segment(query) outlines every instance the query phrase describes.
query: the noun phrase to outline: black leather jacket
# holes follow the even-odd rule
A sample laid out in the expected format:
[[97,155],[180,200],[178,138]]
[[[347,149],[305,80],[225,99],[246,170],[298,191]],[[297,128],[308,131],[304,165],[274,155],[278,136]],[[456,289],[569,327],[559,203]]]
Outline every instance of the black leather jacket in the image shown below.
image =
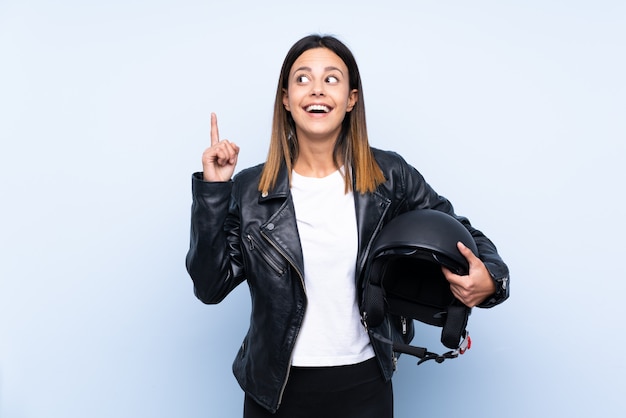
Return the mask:
[[[262,165],[241,171],[232,181],[211,183],[202,181],[201,173],[195,173],[192,178],[193,202],[192,206],[190,247],[186,260],[187,269],[193,281],[195,294],[203,302],[209,304],[219,303],[238,285],[245,280],[250,288],[252,307],[250,327],[233,364],[233,371],[243,391],[273,413],[278,409],[290,370],[292,351],[301,326],[307,303],[303,274],[303,260],[286,168],[281,171],[275,188],[268,195],[257,191]],[[451,203],[436,193],[416,170],[395,153],[373,149],[374,155],[387,180],[374,193],[354,194],[359,237],[356,275],[357,289],[362,289],[365,264],[373,239],[384,225],[400,213],[419,208],[432,208],[454,215]],[[508,269],[499,256],[493,243],[464,218],[455,215],[475,237],[479,254],[497,285],[497,292],[480,306],[491,307],[508,298]],[[395,357],[391,345],[372,338],[372,344],[384,379],[390,379],[395,368]],[[412,323],[403,336],[399,318],[390,317],[374,331],[388,338],[410,341],[413,333]]]

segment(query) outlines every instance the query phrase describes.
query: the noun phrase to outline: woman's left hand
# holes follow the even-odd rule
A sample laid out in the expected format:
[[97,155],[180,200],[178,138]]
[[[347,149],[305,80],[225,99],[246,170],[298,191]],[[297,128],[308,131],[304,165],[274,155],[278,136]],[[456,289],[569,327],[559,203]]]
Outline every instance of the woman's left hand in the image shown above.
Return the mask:
[[483,302],[486,298],[494,293],[496,289],[495,284],[483,262],[468,248],[459,241],[456,246],[469,263],[469,274],[464,276],[455,274],[445,267],[442,268],[445,278],[450,282],[450,288],[454,296],[465,305],[469,307],[473,307]]

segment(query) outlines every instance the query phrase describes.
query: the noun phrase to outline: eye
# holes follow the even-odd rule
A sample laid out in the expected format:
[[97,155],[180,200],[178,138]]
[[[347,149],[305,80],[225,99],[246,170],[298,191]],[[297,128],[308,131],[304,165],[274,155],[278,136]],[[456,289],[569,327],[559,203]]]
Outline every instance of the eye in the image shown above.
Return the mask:
[[296,82],[299,83],[305,83],[310,81],[309,77],[306,75],[300,75],[296,76]]
[[331,84],[335,84],[339,82],[339,81],[338,77],[331,75],[326,78],[326,82]]

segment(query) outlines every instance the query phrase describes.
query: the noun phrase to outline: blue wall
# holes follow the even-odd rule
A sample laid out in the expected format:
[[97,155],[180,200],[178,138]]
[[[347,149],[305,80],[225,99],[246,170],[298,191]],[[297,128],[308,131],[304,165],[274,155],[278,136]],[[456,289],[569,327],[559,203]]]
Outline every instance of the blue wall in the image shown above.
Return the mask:
[[[262,161],[266,155],[275,85],[284,55],[293,42],[312,31],[336,34],[352,48],[361,66],[372,146],[398,151],[496,243],[512,270],[512,298],[493,310],[473,310],[469,328],[475,344],[462,359],[416,367],[412,358],[403,357],[394,382],[397,417],[567,417],[622,416],[624,362],[624,274],[620,267],[623,256],[626,113],[626,5],[618,1],[392,1],[381,3],[362,1],[275,2],[178,0],[86,2],[67,0],[52,2],[3,0],[0,11],[0,418],[238,417],[243,398],[229,367],[247,327],[250,299],[243,285],[219,306],[205,306],[195,299],[183,263],[188,244],[191,172],[201,169],[200,156],[209,143],[209,113],[218,112],[221,135],[241,145],[239,169]],[[417,341],[437,349],[437,330],[420,327]]]

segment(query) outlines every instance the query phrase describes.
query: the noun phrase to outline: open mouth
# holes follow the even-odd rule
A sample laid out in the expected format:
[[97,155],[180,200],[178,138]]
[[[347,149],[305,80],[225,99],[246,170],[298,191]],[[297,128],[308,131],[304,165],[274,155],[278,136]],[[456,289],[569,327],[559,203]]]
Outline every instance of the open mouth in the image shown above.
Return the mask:
[[310,105],[306,107],[305,106],[305,111],[311,113],[321,113],[321,114],[325,113],[329,113],[332,109],[329,107],[325,105],[313,104],[315,105]]

